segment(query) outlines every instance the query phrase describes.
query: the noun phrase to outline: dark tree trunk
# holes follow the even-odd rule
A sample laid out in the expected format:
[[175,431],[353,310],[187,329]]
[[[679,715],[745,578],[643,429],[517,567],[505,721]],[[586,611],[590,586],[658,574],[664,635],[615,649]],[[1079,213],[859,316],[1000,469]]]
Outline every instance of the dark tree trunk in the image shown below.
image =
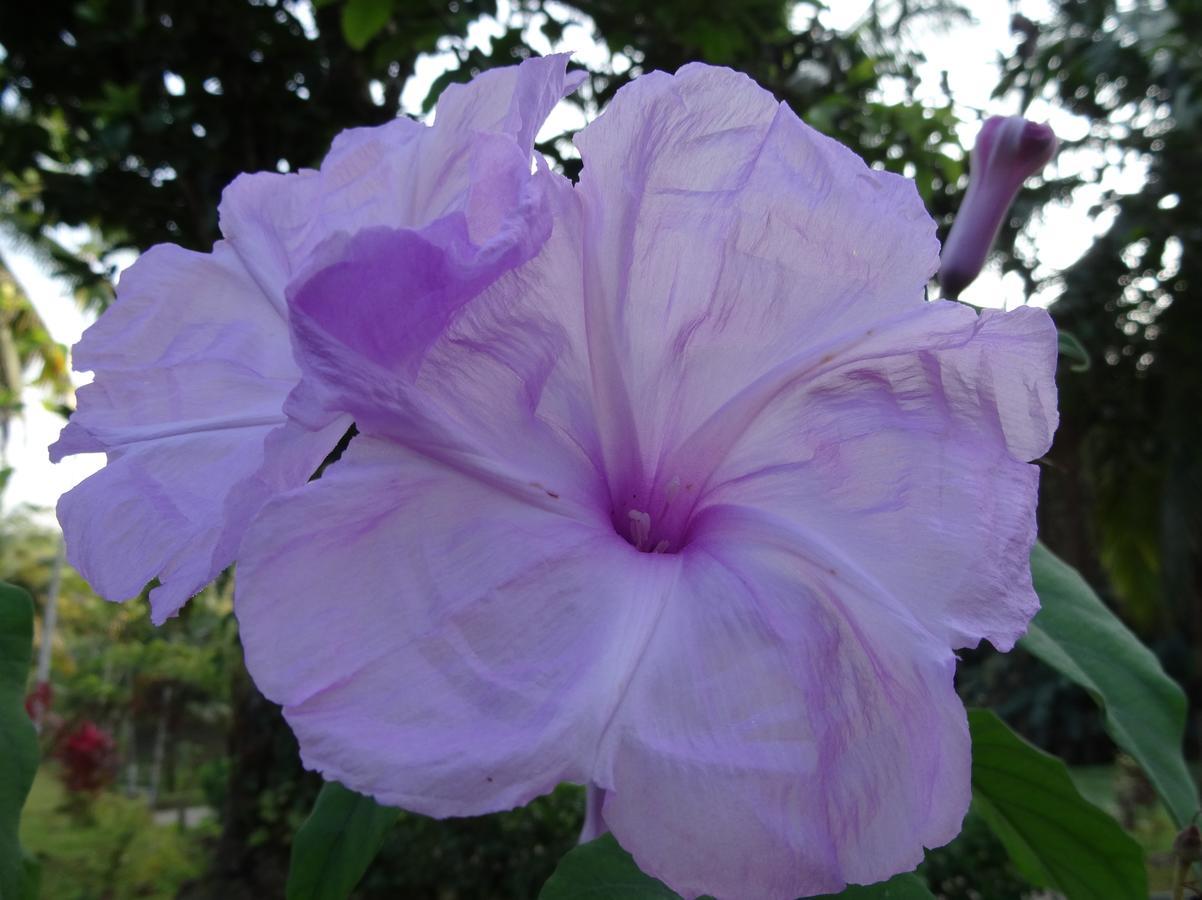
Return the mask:
[[181,900],[220,897],[224,900],[254,900],[282,896],[287,873],[292,835],[309,810],[321,785],[318,775],[302,770],[296,741],[278,708],[259,693],[240,661],[232,677],[232,716],[228,744],[230,768],[227,792],[221,814],[222,831],[214,847],[208,871],[179,892]]

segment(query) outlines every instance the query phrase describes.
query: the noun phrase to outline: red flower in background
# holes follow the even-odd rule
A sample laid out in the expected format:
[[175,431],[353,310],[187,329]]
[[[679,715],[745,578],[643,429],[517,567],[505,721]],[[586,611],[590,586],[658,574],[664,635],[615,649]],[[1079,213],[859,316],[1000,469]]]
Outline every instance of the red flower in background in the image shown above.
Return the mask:
[[30,719],[39,724],[52,707],[53,697],[52,685],[48,682],[40,682],[30,691],[25,700],[25,709]]
[[115,742],[110,734],[90,720],[86,720],[63,734],[55,755],[63,767],[63,781],[69,791],[80,793],[96,793],[111,782],[115,773]]

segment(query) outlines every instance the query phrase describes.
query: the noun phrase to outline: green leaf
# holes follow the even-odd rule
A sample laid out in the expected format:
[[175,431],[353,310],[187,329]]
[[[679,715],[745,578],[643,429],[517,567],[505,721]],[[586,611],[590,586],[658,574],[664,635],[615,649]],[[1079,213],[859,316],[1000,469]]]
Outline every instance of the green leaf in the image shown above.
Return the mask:
[[399,810],[381,805],[371,798],[355,793],[335,782],[326,782],[310,814],[295,836],[292,849],[286,891],[287,900],[344,900],[359,881],[378,852],[388,832],[398,820]]
[[24,879],[23,889],[24,893],[22,900],[36,900],[41,894],[41,888],[42,866],[40,861],[26,850],[23,857],[22,868]]
[[934,900],[934,896],[920,876],[914,873],[904,873],[884,882],[863,886],[849,886],[838,895],[825,895],[826,899],[839,898],[839,900]]
[[1091,359],[1087,350],[1078,338],[1071,332],[1064,329],[1058,329],[1058,350],[1059,354],[1069,360],[1071,371],[1080,372],[1088,371],[1091,367]]
[[38,762],[38,743],[34,727],[24,708],[24,696],[32,658],[33,604],[28,594],[13,586],[0,583],[0,762],[0,899],[35,897],[36,883],[19,842],[19,824],[21,811],[32,785]]
[[[622,849],[611,833],[577,847],[565,855],[539,895],[539,900],[604,900],[617,897],[623,900],[680,900],[680,896],[662,883],[641,871],[629,853]],[[907,873],[881,883],[867,886],[850,886],[839,894],[824,896],[849,900],[933,900],[933,895],[915,873]]]
[[392,16],[394,0],[348,0],[342,11],[341,24],[344,38],[353,49],[360,50],[382,30]]
[[565,854],[539,894],[539,900],[601,900],[605,898],[621,898],[625,900],[679,900],[679,896],[661,882],[642,872],[628,852],[622,849],[612,834],[607,834],[595,840],[577,847]]
[[1180,687],[1166,675],[1154,654],[1110,611],[1078,573],[1038,542],[1031,556],[1034,584],[1043,606],[1019,645],[1087,690],[1104,712],[1106,729],[1117,744],[1139,762],[1180,828],[1185,826],[1198,809],[1198,793],[1182,754],[1187,708],[1186,698]]
[[1070,900],[1134,900],[1148,897],[1147,877],[1141,848],[1111,817],[1084,799],[1077,791],[1063,762],[1024,741],[990,710],[970,710],[969,716],[973,756],[972,768],[973,806],[1002,842],[1019,871],[1036,886],[1058,890]]

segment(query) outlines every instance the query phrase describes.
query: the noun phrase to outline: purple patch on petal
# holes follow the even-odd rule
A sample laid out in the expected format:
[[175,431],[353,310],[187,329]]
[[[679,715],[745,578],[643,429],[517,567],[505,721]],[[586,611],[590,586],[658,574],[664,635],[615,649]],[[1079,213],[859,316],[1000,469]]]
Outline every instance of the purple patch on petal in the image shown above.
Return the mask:
[[327,408],[301,386],[286,301],[289,285],[326,259],[332,246],[360,249],[387,232],[401,236],[382,250],[402,254],[407,266],[393,281],[396,293],[374,295],[397,305],[357,309],[362,279],[336,299],[341,309],[383,348],[387,340],[404,340],[413,358],[443,328],[454,307],[533,254],[551,229],[531,167],[534,135],[553,106],[579,79],[565,75],[566,56],[528,61],[447,93],[431,128],[406,119],[340,134],[319,171],[241,176],[224,193],[220,222],[225,239],[206,255],[167,245],[152,248],[123,276],[115,304],[87,332],[74,350],[74,365],[95,371],[95,381],[79,390],[79,409],[50,452],[53,459],[80,452],[107,452],[108,465],[61,499],[58,510],[70,560],[102,595],[116,601],[135,595],[154,577],[161,582],[150,594],[153,620],[161,624],[235,559],[244,531],[263,503],[279,492],[304,484],[352,423],[347,408]]

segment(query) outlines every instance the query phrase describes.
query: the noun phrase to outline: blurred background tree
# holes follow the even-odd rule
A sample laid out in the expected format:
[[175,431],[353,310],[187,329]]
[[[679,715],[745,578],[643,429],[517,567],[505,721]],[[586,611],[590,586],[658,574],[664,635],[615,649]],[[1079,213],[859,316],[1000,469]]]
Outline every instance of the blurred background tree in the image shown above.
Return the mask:
[[71,392],[71,382],[68,374],[66,349],[52,340],[44,324],[23,288],[0,255],[0,495],[2,495],[8,472],[6,452],[10,421],[21,412],[23,390],[29,384],[49,387],[53,396],[65,399]]
[[[1078,261],[1063,272],[1037,272],[1034,254],[1016,254],[1010,263],[1026,272],[1034,289],[1049,287],[1059,294],[1052,310],[1059,324],[1073,332],[1091,349],[1096,363],[1086,374],[1061,379],[1061,423],[1044,488],[1043,529],[1066,556],[1088,571],[1101,567],[1124,614],[1156,645],[1173,675],[1189,682],[1197,699],[1202,665],[1202,460],[1194,417],[1202,407],[1202,303],[1202,184],[1197,175],[1202,156],[1202,3],[1186,0],[1165,4],[1119,4],[1097,0],[1060,0],[1051,19],[1034,30],[1026,53],[1011,59],[998,91],[1017,89],[1027,98],[1042,97],[1090,122],[1089,133],[1076,145],[1103,166],[1124,165],[1146,173],[1137,191],[1104,190],[1090,214],[1111,225]],[[1097,182],[1101,173],[1095,170],[1079,180]]]
[[[0,226],[71,284],[79,302],[98,310],[110,302],[120,255],[166,240],[203,251],[219,238],[216,210],[222,188],[242,171],[316,166],[336,132],[396,116],[403,92],[423,53],[451,54],[455,64],[415,103],[428,111],[445,85],[552,48],[572,29],[596,40],[585,87],[572,98],[581,122],[599,112],[619,88],[640,73],[700,59],[744,70],[819,129],[857,149],[871,164],[912,176],[944,234],[964,189],[967,154],[958,141],[952,96],[918,99],[922,44],[968,14],[949,0],[875,0],[854,29],[827,27],[818,0],[753,0],[724,4],[692,0],[315,0],[235,0],[217,5],[164,0],[45,0],[36,7],[0,6]],[[1199,706],[1202,670],[1202,475],[1189,414],[1202,403],[1202,315],[1198,294],[1202,216],[1197,175],[1202,134],[1202,1],[1134,4],[1112,0],[1054,0],[1045,22],[1017,18],[998,93],[1041,101],[1089,121],[1087,137],[1067,144],[1064,155],[1090,164],[1025,192],[998,245],[997,262],[1022,276],[1029,295],[1058,296],[1052,312],[1089,349],[1094,365],[1084,373],[1061,367],[1062,425],[1044,471],[1040,529],[1049,545],[1084,572],[1156,648]],[[279,715],[254,689],[242,668],[224,586],[161,632],[149,629],[142,606],[91,606],[72,634],[104,635],[111,647],[79,648],[69,697],[122,733],[122,709],[142,710],[134,755],[143,755],[162,721],[173,735],[226,728],[226,747],[197,746],[207,760],[206,791],[222,822],[210,867],[188,896],[278,894],[292,833],[313,802],[317,779],[300,771],[295,743]],[[517,872],[494,896],[528,896],[572,839],[580,817],[579,794],[566,788],[527,811],[489,820],[435,824],[407,815],[363,887],[364,896],[476,896],[505,873]],[[1019,729],[1072,761],[1099,761],[1111,752],[1084,697],[1031,661],[1002,667],[984,650],[962,671],[965,695],[1003,708]],[[1093,215],[1110,225],[1081,259],[1063,272],[1049,271],[1025,236],[1028,222],[1121,164],[1147,173],[1139,191],[1101,193]],[[63,378],[62,358],[27,303],[0,265],[0,340],[8,329],[21,373]],[[580,164],[565,135],[539,147],[571,177]],[[460,883],[448,885],[439,853],[458,854]],[[942,884],[956,881],[946,855],[933,862]],[[501,23],[486,40],[473,30],[483,15]],[[972,833],[974,867],[990,844]],[[0,383],[0,402],[12,393],[12,371]]]
[[[914,175],[929,203],[944,211],[962,173],[950,108],[882,102],[875,96],[882,78],[897,78],[913,92],[919,54],[902,49],[901,31],[915,20],[965,15],[945,0],[906,3],[874,16],[862,30],[842,35],[819,24],[819,4],[761,0],[735,4],[701,4],[688,0],[648,5],[628,0],[566,4],[524,0],[509,10],[503,34],[483,47],[467,39],[469,26],[483,15],[498,16],[496,0],[350,0],[346,3],[234,2],[213,7],[170,0],[48,0],[33,13],[13,6],[1,11],[3,119],[0,125],[0,219],[45,254],[85,301],[102,307],[111,297],[114,252],[170,241],[205,250],[217,239],[217,205],[222,189],[240,172],[316,165],[336,132],[352,125],[374,124],[396,115],[402,89],[420,54],[450,49],[460,66],[435,81],[423,105],[428,109],[449,81],[465,81],[486,67],[511,64],[560,39],[566,25],[591,16],[595,35],[611,52],[573,102],[593,114],[626,82],[643,70],[674,69],[695,58],[740,67],[832,135],[862,150],[867,159]],[[82,252],[64,246],[58,229],[86,225],[92,240]]]

